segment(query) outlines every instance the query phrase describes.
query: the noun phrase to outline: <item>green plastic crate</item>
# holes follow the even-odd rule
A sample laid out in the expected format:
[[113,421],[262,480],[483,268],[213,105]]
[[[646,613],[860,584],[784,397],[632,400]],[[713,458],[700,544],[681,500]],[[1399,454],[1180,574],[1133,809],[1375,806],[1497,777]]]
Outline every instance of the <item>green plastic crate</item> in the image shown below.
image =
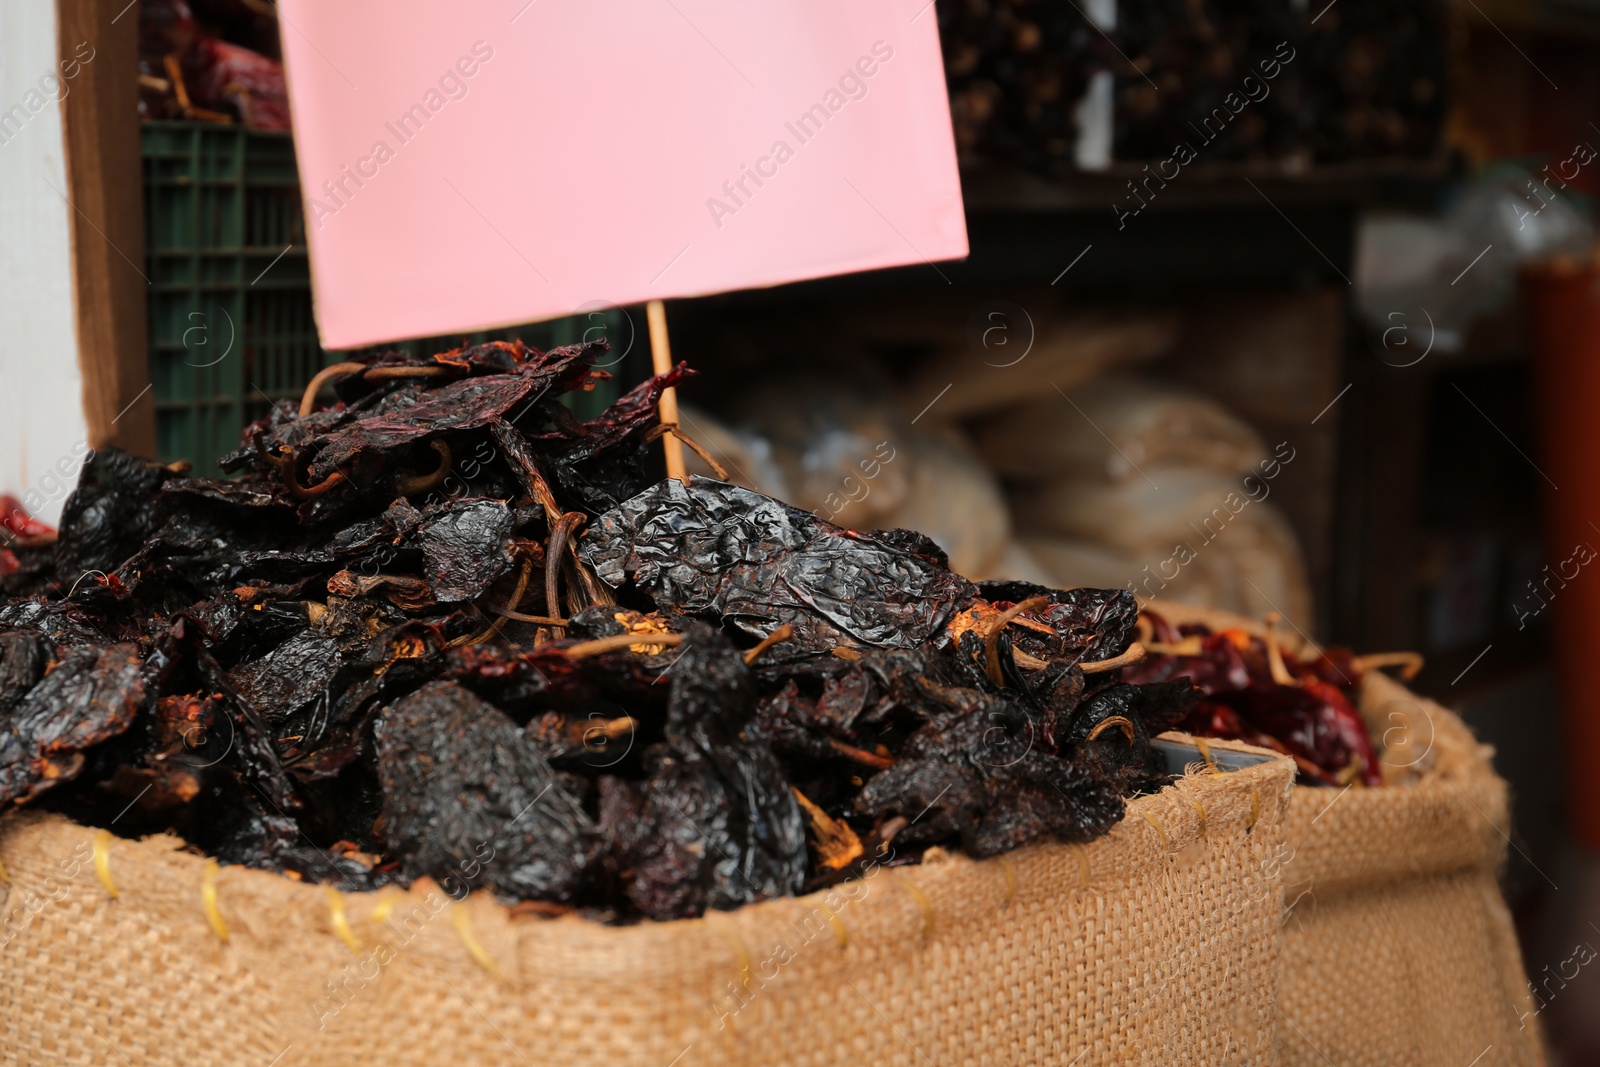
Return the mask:
[[[272,401],[298,397],[319,368],[350,355],[321,349],[313,315],[301,196],[291,135],[222,124],[160,121],[141,126],[149,291],[149,360],[156,404],[157,450],[162,461],[190,460],[199,474],[217,474],[216,459],[237,447],[243,427],[265,415]],[[426,355],[462,344],[517,337],[541,347],[572,343],[599,326],[615,336],[630,328],[619,312],[608,312],[600,320],[575,318],[450,338],[427,338],[387,345]],[[592,417],[618,394],[615,381],[572,400],[580,417]]]
[[149,300],[150,367],[156,401],[157,447],[162,460],[190,459],[200,472],[215,473],[215,458],[236,447],[242,427],[265,410],[271,398],[287,395],[323,365],[324,355],[316,340],[293,146],[289,135],[207,123],[151,122],[142,128],[147,254],[151,282]]

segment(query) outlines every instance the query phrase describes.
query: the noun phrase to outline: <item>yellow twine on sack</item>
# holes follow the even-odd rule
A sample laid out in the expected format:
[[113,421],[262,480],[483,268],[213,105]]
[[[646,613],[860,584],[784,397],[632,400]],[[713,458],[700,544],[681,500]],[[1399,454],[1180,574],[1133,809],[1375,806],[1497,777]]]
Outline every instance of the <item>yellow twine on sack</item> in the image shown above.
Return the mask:
[[1258,789],[1253,787],[1251,793],[1251,805],[1250,814],[1247,823],[1247,830],[1252,828],[1258,820],[1260,815],[1260,806]]
[[1204,762],[1210,773],[1214,776],[1220,777],[1223,773],[1214,759],[1207,739],[1200,737],[1194,737],[1194,742],[1201,755]]
[[329,904],[331,924],[335,933],[353,953],[359,954],[362,947],[348,920],[342,895],[332,884],[323,886]]
[[913,898],[923,913],[924,919],[923,940],[926,941],[932,934],[935,923],[935,913],[930,901],[908,876],[896,872],[896,883],[904,888]]
[[1091,868],[1087,852],[1083,845],[1075,843],[1071,845],[1078,857],[1080,868],[1079,890],[1085,890],[1089,887],[1091,879]]
[[[733,950],[739,969],[739,974],[737,987],[753,995],[755,991],[753,978],[747,950],[742,939],[734,928],[723,920],[719,915],[708,913],[702,918],[706,925],[726,940]],[[738,1034],[733,1019],[734,1013],[718,1013],[713,1003],[713,1014],[720,1014],[730,1032]],[[743,1000],[736,992],[735,997],[740,1000],[742,1009]]]
[[848,934],[847,929],[841,917],[824,902],[819,900],[819,904],[833,929],[838,946],[842,950],[848,946]]
[[93,863],[98,878],[112,899],[118,899],[120,894],[112,878],[110,870],[110,843],[113,835],[107,830],[101,829],[94,834],[92,849]]
[[207,859],[204,864],[201,891],[202,908],[208,924],[215,935],[225,943],[229,941],[229,930],[219,910],[216,882],[219,866],[215,860]]
[[9,874],[2,861],[0,863],[0,881],[9,884],[11,881]]
[[1003,854],[998,857],[1006,878],[1008,890],[1005,905],[1009,906],[1016,898],[1018,890],[1018,879],[1013,865],[1008,856]]
[[495,961],[487,952],[477,939],[471,925],[470,915],[465,904],[455,902],[452,906],[452,925],[459,939],[472,957],[492,976],[499,977],[499,968]]
[[1199,836],[1205,836],[1207,828],[1207,818],[1203,807],[1197,799],[1190,797],[1185,797],[1196,810],[1199,821]]
[[753,984],[753,979],[748,952],[741,937],[735,929],[719,916],[708,913],[705,917],[706,923],[729,943],[733,950],[739,967],[739,987],[749,989]]
[[1160,845],[1163,852],[1168,851],[1169,848],[1167,836],[1164,830],[1154,816],[1147,812],[1142,811],[1141,815],[1156,831],[1160,841]]
[[403,895],[398,892],[393,892],[381,893],[371,912],[370,919],[376,925],[383,925],[386,921]]

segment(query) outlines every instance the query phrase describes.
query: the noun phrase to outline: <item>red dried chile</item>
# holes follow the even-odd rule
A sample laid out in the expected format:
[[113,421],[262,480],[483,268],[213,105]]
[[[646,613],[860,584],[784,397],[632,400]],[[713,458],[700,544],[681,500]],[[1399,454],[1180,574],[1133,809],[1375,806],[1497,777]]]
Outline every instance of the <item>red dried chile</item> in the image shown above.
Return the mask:
[[1358,782],[1372,787],[1382,783],[1382,774],[1367,727],[1349,694],[1360,681],[1363,669],[1347,651],[1336,648],[1307,661],[1284,655],[1282,663],[1292,681],[1275,680],[1267,642],[1238,629],[1215,632],[1201,623],[1174,626],[1157,613],[1146,609],[1142,615],[1151,624],[1158,649],[1198,645],[1196,652],[1152,652],[1144,661],[1123,671],[1126,680],[1148,684],[1186,676],[1204,694],[1179,727],[1199,735],[1244,741],[1287,753],[1296,760],[1302,782],[1330,785]]

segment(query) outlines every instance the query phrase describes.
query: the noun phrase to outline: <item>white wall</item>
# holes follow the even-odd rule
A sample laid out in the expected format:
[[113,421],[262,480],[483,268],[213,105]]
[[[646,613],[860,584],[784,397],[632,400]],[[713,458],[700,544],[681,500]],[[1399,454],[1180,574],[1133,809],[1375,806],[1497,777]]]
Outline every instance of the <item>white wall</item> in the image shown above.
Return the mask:
[[60,102],[53,96],[51,76],[59,75],[54,0],[0,0],[0,118],[18,104],[27,114],[19,129],[15,115],[0,131],[0,247],[0,490],[37,506],[36,516],[54,524],[86,448],[87,429],[82,406],[82,382],[78,367],[70,249],[70,207],[60,195],[67,192]]

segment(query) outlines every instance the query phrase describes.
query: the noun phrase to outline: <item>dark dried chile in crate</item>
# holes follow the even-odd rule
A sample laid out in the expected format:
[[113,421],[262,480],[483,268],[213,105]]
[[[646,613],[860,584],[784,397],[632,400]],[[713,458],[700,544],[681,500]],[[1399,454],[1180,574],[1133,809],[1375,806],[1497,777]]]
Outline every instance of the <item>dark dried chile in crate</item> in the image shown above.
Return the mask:
[[[95,454],[66,506],[58,543],[20,546],[0,583],[0,802],[45,807],[120,833],[175,832],[219,859],[362,889],[423,878],[566,906],[611,921],[678,918],[799,892],[888,858],[909,863],[935,843],[991,856],[1036,840],[1088,841],[1121,819],[1127,794],[1162,784],[1148,739],[1188,715],[1196,692],[1185,680],[1143,685],[1079,667],[1126,650],[1138,611],[1128,592],[968,582],[928,538],[905,529],[854,533],[747,489],[710,480],[650,482],[657,398],[690,374],[682,365],[633,389],[594,420],[578,421],[559,398],[596,382],[603,343],[551,350],[496,341],[419,360],[388,351],[331,383],[336,403],[303,416],[280,402],[224,461],[234,480],[197,478],[108,449]],[[818,827],[843,825],[871,848],[843,867],[824,865]],[[994,633],[1004,610],[1039,596],[1043,603]],[[787,635],[746,664],[752,646],[785,626]]]

